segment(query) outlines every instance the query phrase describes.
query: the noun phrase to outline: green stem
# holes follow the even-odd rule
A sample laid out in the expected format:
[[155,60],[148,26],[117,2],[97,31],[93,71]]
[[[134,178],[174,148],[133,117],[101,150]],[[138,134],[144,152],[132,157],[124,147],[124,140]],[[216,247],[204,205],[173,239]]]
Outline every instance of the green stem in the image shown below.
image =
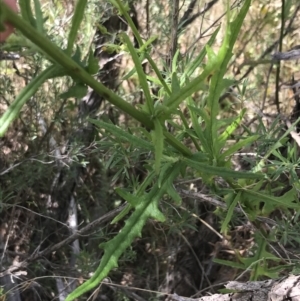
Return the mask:
[[0,118],[0,137],[3,137],[7,130],[10,124],[18,117],[21,110],[26,101],[32,97],[43,83],[52,76],[55,71],[56,67],[52,66],[46,69],[31,81],[21,92],[9,107]]
[[184,145],[172,135],[168,132],[167,131],[163,131],[163,133],[165,137],[169,144],[173,146],[176,149],[183,155],[187,157],[190,157],[192,154],[192,152]]
[[88,85],[108,101],[116,106],[143,124],[149,129],[153,129],[154,125],[148,115],[143,112],[141,112],[125,101],[102,84],[96,80],[86,71],[63,51],[40,33],[7,7],[7,6],[0,1],[0,9],[5,13],[7,21],[20,30],[24,36],[25,36],[41,49],[51,60],[56,62],[67,70],[69,75],[80,80]]
[[[6,17],[6,20],[19,30],[25,36],[30,40],[52,61],[54,61],[66,69],[70,76],[81,80],[81,81],[89,86],[96,92],[108,101],[135,119],[143,124],[146,128],[150,130],[154,129],[154,124],[149,115],[138,110],[130,104],[128,103],[116,94],[107,88],[101,83],[96,80],[77,63],[58,47],[40,33],[28,23],[21,18],[15,13],[4,3],[0,0],[0,11],[2,11]],[[164,132],[167,141],[174,147],[184,155],[189,156],[193,153],[186,147],[168,132]]]
[[[119,9],[121,14],[123,15],[137,40],[140,48],[144,45],[143,41],[136,27],[128,13],[126,9],[120,0],[114,0],[116,1],[111,1],[114,5],[117,4],[117,8]],[[152,59],[150,55],[145,50],[145,55],[149,63],[153,69],[164,88],[169,95],[171,95],[171,91],[162,76],[155,63]]]

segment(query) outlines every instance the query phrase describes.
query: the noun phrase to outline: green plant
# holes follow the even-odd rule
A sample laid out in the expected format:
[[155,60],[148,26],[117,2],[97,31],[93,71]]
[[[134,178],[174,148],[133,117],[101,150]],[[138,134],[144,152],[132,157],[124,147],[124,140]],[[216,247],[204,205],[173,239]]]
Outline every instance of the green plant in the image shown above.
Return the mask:
[[[86,1],[79,0],[73,18],[66,49],[61,49],[46,39],[43,25],[41,11],[37,6],[34,18],[26,6],[22,11],[22,19],[11,11],[1,2],[0,9],[4,12],[6,19],[22,32],[35,46],[38,52],[50,59],[51,65],[42,71],[30,82],[0,119],[0,134],[4,135],[12,121],[18,117],[23,106],[45,81],[51,78],[69,76],[73,78],[73,84],[63,97],[78,96],[86,94],[87,85],[143,126],[126,129],[103,120],[88,119],[111,139],[105,147],[114,153],[108,163],[118,167],[117,175],[124,173],[130,178],[129,171],[130,161],[136,162],[132,149],[137,150],[139,154],[149,154],[144,165],[146,173],[143,180],[132,179],[132,189],[124,188],[115,189],[117,194],[128,203],[127,208],[114,219],[114,223],[126,217],[125,225],[112,239],[100,246],[105,251],[99,266],[91,278],[71,293],[66,300],[71,301],[96,287],[118,264],[119,259],[141,233],[144,226],[150,218],[161,222],[165,221],[159,202],[166,197],[178,205],[182,199],[174,187],[175,180],[186,175],[190,170],[195,175],[202,178],[212,193],[223,198],[227,207],[226,215],[221,222],[221,231],[226,234],[236,206],[240,204],[248,217],[254,221],[258,215],[267,215],[277,209],[299,209],[299,205],[296,201],[296,190],[293,185],[283,196],[275,196],[273,188],[268,186],[270,175],[262,172],[267,157],[282,145],[265,146],[267,152],[266,156],[248,172],[233,170],[232,156],[239,150],[254,143],[261,143],[261,136],[247,131],[245,135],[240,135],[237,142],[231,145],[230,140],[242,125],[246,110],[242,109],[236,116],[229,118],[220,118],[221,114],[219,99],[222,93],[236,81],[225,78],[228,65],[232,56],[232,50],[250,5],[251,0],[246,0],[235,17],[232,17],[228,6],[226,26],[222,44],[217,53],[213,51],[212,46],[219,31],[219,27],[198,55],[182,60],[178,50],[172,60],[171,65],[161,72],[151,56],[151,48],[155,36],[144,42],[128,14],[126,6],[119,0],[110,0],[129,25],[139,45],[137,50],[125,33],[120,34],[121,46],[115,44],[114,49],[125,51],[130,55],[134,63],[134,67],[124,78],[128,78],[137,74],[146,102],[137,107],[132,105],[97,81],[91,76],[99,69],[91,51],[87,57],[82,56],[81,50],[75,50],[76,33],[82,21]],[[240,267],[244,269],[255,266],[253,280],[262,275],[274,276],[266,273],[267,265],[258,265],[261,261],[277,258],[270,256],[264,244],[255,257],[248,259],[240,258],[241,263]],[[146,59],[155,75],[146,76],[141,63]],[[205,92],[202,101],[196,101],[192,96],[200,90]],[[148,83],[159,88],[158,97],[153,96]],[[174,132],[169,132],[165,124],[170,124],[175,128]],[[219,185],[217,179],[221,177],[226,185]],[[185,113],[181,110],[182,105],[187,109]],[[261,238],[257,238],[257,243],[261,243]]]
[[249,251],[255,255],[251,256],[243,257],[236,251],[237,260],[240,262],[235,263],[235,262],[218,259],[213,260],[217,263],[232,267],[239,269],[250,272],[250,281],[257,281],[260,277],[265,276],[269,278],[278,278],[281,272],[287,268],[286,264],[278,266],[279,265],[272,266],[272,263],[281,261],[281,259],[273,254],[267,251],[267,242],[266,238],[261,235],[261,233],[257,233],[255,236],[255,246]]

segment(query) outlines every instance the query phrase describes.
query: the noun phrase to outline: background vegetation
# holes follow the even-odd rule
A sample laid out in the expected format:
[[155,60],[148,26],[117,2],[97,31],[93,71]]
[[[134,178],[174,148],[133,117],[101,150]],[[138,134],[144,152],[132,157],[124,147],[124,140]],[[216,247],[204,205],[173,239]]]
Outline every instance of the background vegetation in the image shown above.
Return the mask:
[[5,300],[143,300],[165,300],[173,294],[194,298],[217,292],[224,282],[231,280],[245,281],[280,277],[289,273],[297,273],[299,264],[299,197],[297,126],[299,120],[297,86],[298,68],[294,61],[282,63],[272,60],[272,53],[297,47],[300,4],[296,1],[209,1],[107,1],[97,0],[72,2],[74,1],[22,1],[20,19],[8,12],[6,16],[17,29],[15,34],[0,46],[0,131],[1,135],[0,170],[1,297]]

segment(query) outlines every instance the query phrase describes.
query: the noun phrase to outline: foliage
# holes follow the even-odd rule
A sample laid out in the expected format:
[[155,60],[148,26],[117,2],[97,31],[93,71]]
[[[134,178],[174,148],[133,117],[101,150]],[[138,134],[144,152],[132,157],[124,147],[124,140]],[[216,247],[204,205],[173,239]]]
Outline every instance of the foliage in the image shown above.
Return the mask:
[[[106,120],[90,119],[86,121],[96,126],[102,136],[107,138],[107,144],[100,142],[98,146],[113,154],[107,164],[117,168],[116,178],[125,173],[129,179],[131,162],[136,162],[140,154],[148,154],[143,166],[146,174],[145,179],[133,178],[131,187],[120,187],[115,190],[119,197],[127,202],[127,206],[112,222],[117,223],[124,219],[126,223],[113,238],[99,245],[104,252],[100,263],[91,278],[78,287],[65,300],[72,301],[98,286],[109,273],[118,266],[119,259],[142,233],[144,227],[151,218],[162,223],[167,219],[162,209],[162,200],[172,200],[176,206],[180,206],[182,199],[175,187],[175,182],[189,173],[201,178],[212,194],[221,198],[226,206],[225,212],[220,213],[221,232],[225,237],[228,233],[238,205],[251,222],[256,222],[258,217],[267,217],[278,210],[286,212],[299,210],[297,174],[298,161],[295,146],[287,145],[287,157],[281,154],[280,149],[285,143],[289,131],[285,132],[276,143],[269,145],[265,143],[272,139],[262,123],[260,130],[254,133],[248,127],[241,135],[246,109],[242,109],[235,116],[223,118],[219,100],[222,95],[231,85],[241,85],[226,75],[232,56],[233,49],[252,1],[246,0],[235,15],[227,8],[225,28],[220,49],[216,53],[212,47],[221,31],[219,26],[198,55],[182,59],[178,50],[171,60],[170,66],[165,66],[164,71],[151,57],[151,51],[157,37],[150,37],[145,43],[128,13],[128,7],[119,0],[110,0],[119,13],[128,23],[138,43],[136,48],[126,33],[119,33],[120,45],[107,45],[115,51],[128,53],[135,65],[122,79],[137,77],[145,102],[137,107],[92,77],[97,72],[98,63],[93,57],[93,52],[89,51],[87,57],[76,45],[77,34],[81,26],[87,1],[81,0],[77,2],[65,49],[60,48],[47,38],[42,11],[39,1],[35,1],[35,13],[33,14],[28,0],[21,3],[21,18],[0,2],[0,9],[4,12],[5,18],[30,40],[30,47],[49,60],[48,64],[23,90],[0,118],[0,135],[4,136],[12,124],[20,115],[22,109],[38,91],[45,82],[55,78],[72,77],[72,84],[59,98],[66,99],[74,97],[81,98],[86,94],[89,87],[131,118],[131,123],[128,129]],[[255,280],[262,276],[277,277],[286,266],[271,265],[281,260],[267,250],[268,244],[262,233],[255,234],[254,256],[244,258],[236,251],[238,263],[219,259],[215,262],[244,270],[251,270],[251,280]],[[264,156],[252,162],[248,171],[234,169],[233,158],[238,151],[254,144],[264,148]],[[279,196],[273,184],[282,173],[288,173],[291,178],[288,189]],[[289,234],[291,240],[298,242],[294,232],[290,232],[284,228],[277,231],[282,231],[284,241]],[[145,59],[151,67],[151,76],[145,73],[143,65]],[[193,96],[201,90],[205,92],[201,102]],[[151,89],[154,85],[159,91],[155,96]],[[242,83],[241,94],[245,94],[246,84]],[[271,154],[274,156],[273,162],[266,163]],[[166,125],[172,125],[174,129],[170,131]],[[229,142],[232,138],[236,139],[234,143]],[[274,124],[274,131],[278,128]]]

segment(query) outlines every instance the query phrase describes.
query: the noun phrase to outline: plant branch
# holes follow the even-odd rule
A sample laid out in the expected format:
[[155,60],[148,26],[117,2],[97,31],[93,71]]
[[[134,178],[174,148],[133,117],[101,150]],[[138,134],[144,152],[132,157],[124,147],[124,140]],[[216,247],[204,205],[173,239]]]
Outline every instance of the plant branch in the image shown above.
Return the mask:
[[80,230],[79,230],[62,241],[43,250],[39,252],[35,252],[26,259],[18,264],[19,265],[12,266],[7,270],[0,273],[0,277],[10,274],[17,270],[27,267],[28,263],[33,262],[50,254],[62,248],[62,247],[71,243],[80,237],[84,235],[89,234],[98,227],[105,222],[111,221],[112,219],[124,209],[127,204],[124,204],[119,207],[111,211],[95,220]]
[[[65,68],[70,76],[74,78],[79,79],[84,83],[91,87],[94,91],[103,97],[108,101],[135,119],[143,124],[146,128],[150,130],[154,129],[154,124],[149,115],[137,109],[95,79],[81,66],[70,57],[62,50],[45,37],[27,22],[26,22],[10,9],[2,2],[0,2],[0,9],[5,14],[7,22],[11,23],[14,27],[18,28],[21,32],[37,46],[39,47],[42,53],[43,53],[51,60]],[[170,138],[170,133],[166,137],[167,141],[181,152],[184,150],[183,155],[191,155],[191,151],[180,142],[178,140],[174,144],[175,137]]]

